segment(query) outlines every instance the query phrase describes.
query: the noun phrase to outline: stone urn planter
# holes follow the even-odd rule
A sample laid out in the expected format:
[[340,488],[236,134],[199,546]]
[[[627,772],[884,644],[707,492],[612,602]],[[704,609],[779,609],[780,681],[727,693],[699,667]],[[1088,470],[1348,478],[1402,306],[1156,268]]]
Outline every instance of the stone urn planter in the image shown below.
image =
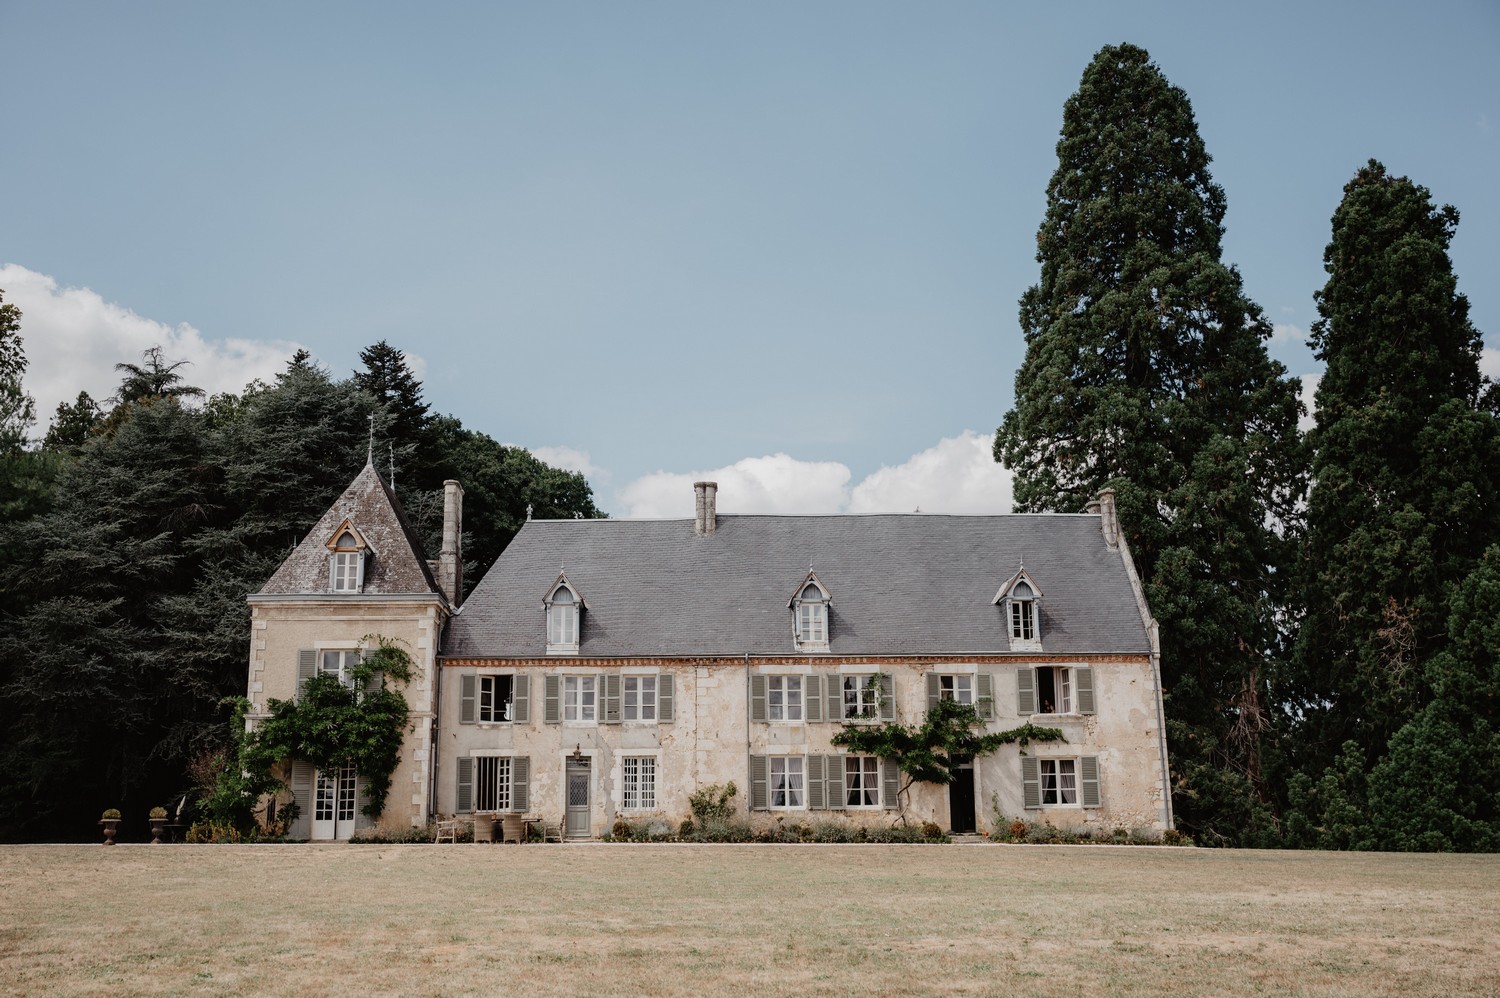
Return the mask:
[[167,820],[167,813],[165,808],[159,807],[153,807],[149,814],[149,818],[152,836],[152,845],[162,844]]
[[114,840],[121,818],[118,809],[111,808],[104,811],[99,823],[103,831],[104,841],[104,846],[111,846],[115,844]]

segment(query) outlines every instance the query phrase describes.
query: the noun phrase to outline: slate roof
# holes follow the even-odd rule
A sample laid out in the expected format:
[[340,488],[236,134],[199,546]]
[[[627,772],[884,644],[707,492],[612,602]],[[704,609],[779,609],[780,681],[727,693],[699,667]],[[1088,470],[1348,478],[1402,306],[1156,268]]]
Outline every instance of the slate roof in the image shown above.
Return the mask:
[[329,550],[324,546],[340,523],[349,518],[370,547],[365,562],[362,593],[367,595],[422,594],[441,592],[427,566],[422,546],[397,499],[372,466],[368,463],[262,588],[260,595],[329,594]]
[[973,516],[904,514],[845,516],[719,516],[715,533],[697,537],[693,520],[564,520],[527,522],[450,623],[443,655],[448,658],[541,656],[545,654],[544,597],[561,570],[586,596],[579,657],[794,654],[788,595],[813,569],[830,594],[830,655],[1007,653],[1010,649],[1002,607],[991,604],[998,587],[1015,574],[1021,562],[1047,595],[1040,602],[1041,642],[1046,653],[1148,653],[1149,642],[1120,552],[1105,546],[1098,515],[1028,514]]

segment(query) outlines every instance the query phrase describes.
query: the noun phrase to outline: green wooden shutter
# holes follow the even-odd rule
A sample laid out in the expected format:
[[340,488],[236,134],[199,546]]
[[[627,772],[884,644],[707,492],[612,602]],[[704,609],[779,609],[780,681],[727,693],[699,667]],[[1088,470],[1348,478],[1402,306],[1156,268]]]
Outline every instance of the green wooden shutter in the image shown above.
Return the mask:
[[607,723],[618,723],[621,718],[621,675],[617,672],[611,672],[602,676],[603,682],[603,712],[602,720]]
[[355,813],[354,826],[356,831],[375,827],[379,816],[373,818],[365,814],[364,807],[369,803],[368,792],[368,781],[356,773],[354,791],[357,804]]
[[511,764],[511,800],[512,810],[519,813],[529,812],[529,756],[512,757]]
[[803,677],[803,693],[804,715],[807,722],[820,722],[824,719],[822,683],[822,677],[818,675],[808,675]]
[[461,757],[456,759],[456,780],[455,813],[468,813],[473,811],[473,774],[474,766],[472,757]]
[[312,805],[312,788],[314,769],[310,764],[300,760],[293,760],[290,780],[292,797],[298,811],[298,816],[295,822],[298,831],[293,832],[294,837],[310,837],[310,822],[313,814]]
[[1095,699],[1093,677],[1091,668],[1082,667],[1073,669],[1078,712],[1082,714],[1095,714]]
[[544,723],[560,723],[561,718],[560,701],[560,677],[555,674],[549,674],[544,677]]
[[847,806],[845,779],[845,755],[827,756],[826,773],[826,795],[831,809],[844,810]]
[[882,806],[887,810],[897,810],[899,806],[899,792],[900,786],[899,767],[893,760],[881,759],[882,773]]
[[926,699],[926,708],[929,712],[935,710],[940,699],[941,693],[940,676],[934,672],[930,672],[925,675]]
[[844,721],[843,710],[843,699],[842,676],[838,674],[832,674],[826,677],[826,719],[831,722],[840,722]]
[[513,679],[512,694],[513,698],[512,709],[512,720],[516,723],[529,723],[529,700],[530,676],[523,674],[516,674]]
[[1097,807],[1101,806],[1098,760],[1097,756],[1086,756],[1079,759],[1080,795],[1080,802],[1083,807]]
[[1027,809],[1036,809],[1040,807],[1040,784],[1038,760],[1033,756],[1024,756],[1020,758],[1021,765],[1023,796],[1023,807]]
[[470,674],[460,675],[460,723],[474,723],[476,718],[476,694],[477,676]]
[[297,689],[295,700],[301,702],[306,683],[317,672],[317,652],[313,649],[302,649],[298,653]]
[[1017,671],[1017,708],[1018,714],[1024,716],[1036,713],[1036,684],[1035,669],[1030,667],[1019,667]]
[[808,809],[823,810],[829,806],[825,793],[825,771],[829,757],[809,755],[806,760],[805,779]]
[[985,720],[990,720],[995,716],[992,683],[992,678],[990,674],[980,672],[975,677],[975,707],[980,717]]
[[750,717],[753,722],[767,722],[767,679],[764,675],[752,674],[750,678]]
[[749,760],[749,809],[763,811],[769,809],[768,796],[768,761],[765,755],[750,755]]
[[670,674],[657,674],[657,721],[663,723],[669,723],[675,721],[675,689],[674,676]]
[[894,676],[889,673],[878,673],[879,688],[880,692],[879,714],[880,720],[889,721],[895,719]]

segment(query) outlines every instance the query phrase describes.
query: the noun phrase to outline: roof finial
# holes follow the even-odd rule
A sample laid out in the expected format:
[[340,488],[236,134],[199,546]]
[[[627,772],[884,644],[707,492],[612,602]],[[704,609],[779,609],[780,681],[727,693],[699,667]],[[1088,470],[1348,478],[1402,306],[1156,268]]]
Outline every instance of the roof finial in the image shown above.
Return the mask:
[[532,518],[533,510],[532,504],[528,503],[526,507],[526,518],[529,522]]
[[1022,550],[1018,553],[1020,553],[1020,568],[1024,571],[1024,551]]
[[369,440],[367,454],[367,465],[373,466],[373,444],[375,417],[373,413],[368,417],[369,425]]

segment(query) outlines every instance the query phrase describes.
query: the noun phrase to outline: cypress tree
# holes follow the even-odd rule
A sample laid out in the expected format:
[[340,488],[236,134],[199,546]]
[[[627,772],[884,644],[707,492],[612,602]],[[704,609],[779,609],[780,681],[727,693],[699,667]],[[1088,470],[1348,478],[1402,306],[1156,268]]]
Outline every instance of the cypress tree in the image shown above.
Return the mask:
[[1226,197],[1209,173],[1209,159],[1185,92],[1171,85],[1142,49],[1128,44],[1103,48],[1085,70],[1078,92],[1067,101],[1046,216],[1037,235],[1041,278],[1019,301],[1027,352],[1016,378],[1015,403],[996,435],[995,456],[1015,472],[1016,509],[1078,511],[1102,487],[1115,487],[1123,525],[1162,628],[1162,661],[1177,818],[1204,841],[1252,841],[1267,816],[1259,750],[1268,723],[1266,668],[1277,647],[1282,539],[1268,523],[1288,523],[1300,488],[1296,385],[1264,351],[1270,324],[1244,293],[1239,273],[1220,259]]
[[[1482,340],[1470,322],[1447,252],[1459,218],[1453,206],[1435,207],[1429,191],[1371,161],[1346,185],[1323,261],[1330,278],[1317,297],[1320,316],[1309,340],[1326,368],[1316,394],[1316,424],[1309,436],[1314,482],[1308,502],[1300,575],[1303,615],[1287,691],[1300,719],[1293,742],[1297,767],[1316,777],[1346,741],[1355,741],[1371,761],[1381,759],[1392,736],[1433,702],[1430,660],[1448,646],[1448,605],[1455,588],[1475,569],[1486,546],[1500,539],[1500,433],[1496,416],[1485,408],[1478,364]],[[1428,716],[1424,739],[1452,729],[1441,710]]]

